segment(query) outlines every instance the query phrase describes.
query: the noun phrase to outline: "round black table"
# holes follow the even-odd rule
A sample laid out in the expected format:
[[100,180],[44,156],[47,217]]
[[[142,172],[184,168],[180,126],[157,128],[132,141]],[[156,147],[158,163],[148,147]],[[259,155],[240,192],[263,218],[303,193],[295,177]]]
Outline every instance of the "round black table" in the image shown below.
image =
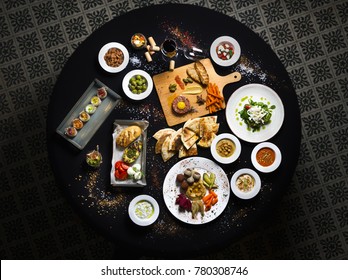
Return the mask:
[[[136,257],[133,253],[171,257],[177,256],[184,258],[193,254],[203,254],[226,246],[231,242],[246,234],[260,222],[267,219],[270,212],[280,201],[292,178],[299,154],[301,131],[300,116],[297,98],[287,73],[280,61],[271,49],[259,36],[242,24],[232,18],[205,8],[189,5],[166,4],[137,9],[112,20],[89,36],[76,50],[66,64],[57,81],[50,101],[47,124],[48,150],[53,171],[67,197],[75,208],[87,221],[108,238],[126,249],[120,251],[120,257]],[[241,46],[241,57],[237,63],[229,67],[220,67],[214,64],[217,73],[222,76],[238,70],[242,76],[241,81],[225,86],[223,93],[226,100],[241,86],[252,83],[264,84],[275,90],[282,100],[285,111],[285,119],[279,132],[269,140],[280,148],[283,160],[279,168],[273,173],[260,175],[262,183],[262,190],[254,199],[242,201],[231,194],[227,207],[221,215],[210,223],[198,226],[183,223],[176,219],[167,209],[163,199],[162,186],[165,175],[178,160],[177,156],[164,163],[159,155],[154,154],[155,139],[151,137],[157,130],[167,126],[155,88],[147,99],[135,103],[126,98],[122,90],[122,79],[127,72],[137,68],[146,70],[151,76],[168,70],[168,63],[162,59],[160,54],[154,54],[152,63],[147,63],[142,51],[132,50],[130,42],[131,35],[139,31],[147,37],[152,36],[158,45],[168,36],[175,38],[180,46],[192,44],[208,51],[215,38],[225,35],[235,38]],[[143,188],[119,188],[110,186],[113,123],[115,119],[143,119],[149,121],[147,148],[147,186]],[[55,132],[55,130],[95,77],[124,98],[118,104],[83,150],[78,150]],[[152,226],[140,227],[132,223],[127,212],[130,201],[139,194],[149,194],[158,201],[160,208],[159,218]],[[119,73],[109,74],[100,67],[97,58],[100,48],[108,42],[118,42],[126,46],[130,53],[131,60],[126,69]],[[254,144],[242,141],[242,152],[237,162],[222,167],[230,180],[236,170],[246,167],[252,168],[250,157]],[[85,163],[85,156],[88,151],[94,149],[98,144],[103,157],[103,165],[97,170],[90,170]],[[217,113],[220,126],[219,133],[231,132],[226,122],[224,110]],[[176,61],[176,67],[190,63],[180,51]],[[199,156],[213,159],[208,149],[200,149]]]

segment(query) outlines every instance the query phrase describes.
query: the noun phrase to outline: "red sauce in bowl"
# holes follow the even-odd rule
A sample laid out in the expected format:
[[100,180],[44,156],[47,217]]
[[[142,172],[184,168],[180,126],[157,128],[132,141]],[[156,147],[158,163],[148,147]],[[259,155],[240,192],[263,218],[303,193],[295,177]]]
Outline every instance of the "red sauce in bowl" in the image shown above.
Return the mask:
[[273,149],[266,147],[262,148],[256,153],[256,159],[258,163],[262,166],[266,167],[271,165],[274,163],[275,159],[275,153]]

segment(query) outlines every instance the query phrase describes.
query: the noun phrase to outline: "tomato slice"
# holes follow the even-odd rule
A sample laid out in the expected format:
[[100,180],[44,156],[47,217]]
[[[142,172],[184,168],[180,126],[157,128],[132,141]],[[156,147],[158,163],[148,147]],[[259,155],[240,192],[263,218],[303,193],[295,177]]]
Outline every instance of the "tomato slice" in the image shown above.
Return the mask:
[[114,174],[116,179],[120,180],[124,180],[128,178],[127,169],[130,167],[127,164],[122,161],[117,161],[115,164],[115,172]]
[[125,162],[121,161],[117,161],[115,164],[115,169],[117,169],[121,170],[126,171],[129,167]]
[[122,162],[121,167],[126,171],[127,171],[129,167],[126,163]]
[[120,180],[124,180],[127,179],[128,175],[126,171],[121,171],[118,169],[115,170],[115,175],[116,179]]
[[122,161],[117,161],[115,164],[115,169],[120,169],[118,168],[122,165]]

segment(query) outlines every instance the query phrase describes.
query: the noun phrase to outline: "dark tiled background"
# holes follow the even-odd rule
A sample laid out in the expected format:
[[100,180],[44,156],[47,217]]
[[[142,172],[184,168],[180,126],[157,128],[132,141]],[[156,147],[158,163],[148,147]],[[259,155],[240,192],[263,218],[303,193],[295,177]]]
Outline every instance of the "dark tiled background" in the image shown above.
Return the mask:
[[85,38],[104,23],[119,15],[143,6],[173,2],[204,6],[235,18],[248,26],[268,42],[284,64],[293,82],[298,97],[302,120],[302,138],[300,160],[290,187],[275,215],[249,235],[219,252],[200,258],[255,259],[348,259],[348,67],[348,2],[328,0],[235,0],[231,1],[211,0],[153,0],[149,1],[91,0],[0,0],[0,176],[1,180],[0,205],[0,259],[112,259],[115,246],[96,233],[77,216],[60,192],[51,171],[46,151],[45,126],[49,98],[58,75],[68,58]]

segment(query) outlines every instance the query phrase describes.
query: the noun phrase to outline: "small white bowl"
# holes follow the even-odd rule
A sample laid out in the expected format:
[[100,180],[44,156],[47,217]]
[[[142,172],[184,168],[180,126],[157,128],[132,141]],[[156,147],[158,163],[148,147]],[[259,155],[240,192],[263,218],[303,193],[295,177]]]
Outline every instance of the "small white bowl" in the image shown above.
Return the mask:
[[[239,43],[233,38],[229,36],[221,36],[214,40],[210,48],[210,55],[214,62],[219,65],[222,66],[227,67],[225,66],[230,66],[237,62],[240,57],[241,53],[241,49]],[[216,50],[216,49],[220,43],[224,43],[222,42],[227,42],[231,44],[233,46],[234,52],[233,56],[229,59],[228,60],[224,60],[218,57]]]
[[[131,71],[127,73],[123,79],[122,83],[122,87],[124,92],[130,99],[137,100],[142,100],[149,96],[152,91],[153,87],[153,81],[150,75],[146,72],[142,70],[137,69]],[[129,82],[131,78],[136,75],[140,75],[144,77],[146,79],[147,83],[147,89],[143,92],[139,94],[136,94],[132,92],[129,88]]]
[[[224,133],[217,135],[214,139],[210,148],[212,156],[213,156],[215,160],[223,164],[229,164],[237,160],[240,155],[241,151],[241,144],[237,137],[231,134],[227,133]],[[233,154],[229,157],[223,157],[219,155],[216,149],[216,147],[219,141],[224,139],[228,139],[235,143],[235,150]]]
[[[140,226],[147,226],[153,224],[157,219],[159,215],[160,209],[159,211],[159,206],[156,200],[152,197],[148,195],[140,195],[136,197],[130,202],[128,209],[128,212],[131,219],[134,223]],[[153,212],[151,216],[147,218],[147,217],[142,218],[137,215],[135,210],[138,203],[143,201],[151,204],[153,208]]]
[[[98,57],[98,59],[99,63],[104,70],[110,73],[117,73],[125,69],[129,62],[129,53],[125,46],[119,43],[115,42],[110,42],[103,46],[99,52]],[[117,67],[112,67],[108,65],[107,64],[104,58],[105,55],[110,48],[117,48],[119,49],[123,52],[124,58],[123,62]]]
[[[278,168],[282,160],[282,156],[280,151],[278,147],[274,144],[269,142],[264,142],[255,146],[251,154],[251,160],[253,165],[257,170],[261,172],[266,173],[272,172]],[[264,166],[260,164],[257,160],[257,152],[263,148],[268,148],[272,149],[275,153],[275,159],[273,163],[272,164],[268,166]]]
[[[234,174],[231,179],[230,183],[232,192],[238,197],[242,199],[250,199],[256,196],[259,192],[261,188],[261,180],[259,176],[254,170],[247,168],[243,168],[234,173]],[[242,174],[247,174],[254,178],[254,186],[250,191],[246,192],[241,191],[238,187],[237,188],[236,182],[239,176],[244,175]]]

